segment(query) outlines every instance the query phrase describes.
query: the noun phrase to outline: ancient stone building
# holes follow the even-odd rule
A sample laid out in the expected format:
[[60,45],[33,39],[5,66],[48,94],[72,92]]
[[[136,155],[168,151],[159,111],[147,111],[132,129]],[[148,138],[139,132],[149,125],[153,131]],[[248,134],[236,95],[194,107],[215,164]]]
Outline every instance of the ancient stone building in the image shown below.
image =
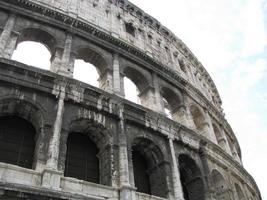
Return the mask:
[[[103,200],[236,200],[261,200],[260,192],[254,180],[242,166],[241,151],[236,138],[230,126],[225,119],[221,106],[221,100],[213,81],[205,69],[183,42],[156,20],[126,0],[0,0],[0,7],[0,199],[11,200],[17,199],[44,200],[74,199]],[[44,70],[12,60],[12,55],[17,46],[23,41],[34,41],[45,45],[51,54],[51,63],[50,70]],[[73,78],[74,62],[78,58],[95,66],[99,74],[99,88],[84,83]],[[129,78],[139,89],[140,106],[124,99],[124,77]],[[165,110],[169,110],[171,116],[167,116]]]

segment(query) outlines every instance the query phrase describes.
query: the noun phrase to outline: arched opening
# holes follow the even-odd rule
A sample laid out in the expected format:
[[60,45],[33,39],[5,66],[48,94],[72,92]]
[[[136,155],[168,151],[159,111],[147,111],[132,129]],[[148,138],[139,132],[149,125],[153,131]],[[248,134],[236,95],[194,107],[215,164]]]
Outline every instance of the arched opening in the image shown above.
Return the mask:
[[137,104],[140,104],[140,99],[138,95],[139,95],[139,91],[135,84],[128,78],[126,77],[124,77],[124,81],[125,93],[125,99],[126,99],[133,102]]
[[205,122],[205,118],[203,114],[200,109],[196,106],[192,105],[190,108],[191,116],[192,114],[193,121],[197,130],[200,131],[201,134],[204,130]]
[[95,183],[100,183],[99,172],[99,160],[97,156],[98,152],[98,149],[95,144],[91,141],[89,137],[84,134],[73,132],[69,134],[67,142],[67,149],[65,165],[65,170],[64,175],[68,177],[71,177]]
[[165,87],[161,88],[161,93],[163,100],[163,105],[166,116],[179,122],[183,121],[182,120],[183,110],[184,107],[183,104],[183,100],[182,95],[177,92],[175,92],[169,88]]
[[125,77],[124,78],[124,88],[125,98],[138,104],[142,104],[143,106],[147,106],[149,99],[148,101],[149,95],[149,85],[147,79],[142,73],[135,69],[130,67],[126,67],[124,70]]
[[138,192],[146,193],[147,194],[151,194],[150,186],[150,182],[149,178],[147,162],[143,155],[139,152],[135,150],[133,150],[132,153],[132,160],[133,164],[134,176],[135,187],[136,187]]
[[135,186],[138,192],[140,192],[160,197],[165,198],[167,197],[168,190],[166,178],[167,178],[166,168],[162,153],[160,149],[151,141],[147,139],[143,138],[137,138],[134,142],[132,146],[132,159],[134,178]]
[[179,162],[180,180],[182,185],[184,197],[185,200],[203,200],[205,199],[204,194],[204,181],[203,183],[201,172],[195,161],[186,155],[180,155],[178,160]]
[[2,162],[17,165],[26,168],[32,169],[33,165],[33,161],[35,145],[35,141],[34,141],[36,133],[35,129],[31,123],[24,119],[16,116],[4,116],[0,118],[0,162]]
[[78,50],[76,58],[74,62],[74,66],[73,77],[78,80],[102,89],[105,89],[109,83],[107,75],[107,64],[104,58],[98,53],[88,48],[83,48]]
[[99,85],[98,78],[99,80],[99,75],[97,71],[95,66],[89,63],[87,63],[83,60],[80,59],[76,59],[74,63],[73,79],[74,78],[78,80],[91,85],[95,87],[99,87]]
[[235,184],[235,188],[237,193],[238,200],[245,200],[245,198],[244,194],[241,189],[239,185],[237,184]]
[[49,70],[50,70],[50,68],[51,62],[50,64],[51,55],[48,49],[43,44],[35,42],[27,41],[26,41],[17,45],[17,47],[12,56],[12,59],[25,64],[37,67],[42,69]]
[[225,150],[227,150],[225,144],[226,141],[225,141],[224,137],[223,137],[221,132],[216,124],[212,123],[214,124],[212,124],[214,132],[218,145]]
[[211,174],[211,176],[213,184],[214,190],[216,197],[216,199],[221,200],[230,199],[230,197],[228,193],[228,189],[227,184],[224,178],[221,174],[221,173],[216,170],[213,170]]
[[42,30],[33,28],[30,28],[23,30],[18,38],[17,43],[16,49],[13,53],[12,55],[12,59],[23,63],[47,70],[50,70],[51,61],[50,63],[51,58],[55,51],[56,41],[53,37],[53,36],[46,32]]
[[164,112],[167,117],[171,119],[172,119],[172,114],[170,106],[168,102],[165,98],[163,98],[163,102]]

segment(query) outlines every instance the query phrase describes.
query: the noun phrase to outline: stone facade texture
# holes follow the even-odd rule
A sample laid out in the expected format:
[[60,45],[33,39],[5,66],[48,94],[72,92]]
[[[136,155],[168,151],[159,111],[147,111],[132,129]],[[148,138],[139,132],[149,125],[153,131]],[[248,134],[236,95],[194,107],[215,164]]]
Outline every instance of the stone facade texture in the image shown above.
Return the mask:
[[[131,3],[126,0],[0,0],[0,121],[9,117],[18,117],[30,123],[35,129],[35,146],[31,168],[25,168],[13,163],[0,162],[0,199],[42,199],[46,200],[77,199],[101,200],[261,200],[260,192],[254,180],[242,166],[241,151],[237,140],[230,126],[224,117],[220,97],[214,83],[206,70],[182,41],[155,19]],[[66,175],[68,148],[67,144],[69,135],[76,132],[84,134],[95,144],[98,150],[99,170],[99,183],[94,183]],[[18,44],[24,41],[34,41],[44,44],[51,53],[51,64],[50,71],[40,69],[20,63],[11,59],[12,55]],[[96,88],[72,78],[75,59],[81,59],[94,65],[98,69],[100,87]],[[138,173],[133,152],[139,152],[146,162],[147,168],[144,172],[148,177],[149,192],[141,192],[136,182]],[[131,79],[138,88],[141,105],[125,100],[124,76]],[[171,115],[171,120],[165,113],[166,103]],[[0,141],[4,134],[0,131]]]

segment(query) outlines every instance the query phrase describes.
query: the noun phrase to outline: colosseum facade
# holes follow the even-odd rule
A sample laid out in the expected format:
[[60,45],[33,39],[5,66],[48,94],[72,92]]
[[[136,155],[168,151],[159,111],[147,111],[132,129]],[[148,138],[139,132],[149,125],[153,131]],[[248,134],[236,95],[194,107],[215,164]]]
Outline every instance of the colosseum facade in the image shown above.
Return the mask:
[[[0,199],[11,200],[19,199],[40,200],[86,199],[91,200],[255,200],[261,200],[260,192],[254,180],[243,167],[240,147],[233,131],[224,117],[219,94],[213,81],[206,70],[184,43],[158,21],[127,0],[0,0],[0,7]],[[34,41],[45,45],[51,54],[51,63],[50,70],[44,70],[12,60],[12,55],[17,45],[25,41]],[[74,63],[78,58],[95,66],[99,74],[99,88],[73,79]],[[140,101],[139,105],[125,99],[124,77],[129,78],[138,88]],[[170,111],[171,116],[167,116],[166,109]]]

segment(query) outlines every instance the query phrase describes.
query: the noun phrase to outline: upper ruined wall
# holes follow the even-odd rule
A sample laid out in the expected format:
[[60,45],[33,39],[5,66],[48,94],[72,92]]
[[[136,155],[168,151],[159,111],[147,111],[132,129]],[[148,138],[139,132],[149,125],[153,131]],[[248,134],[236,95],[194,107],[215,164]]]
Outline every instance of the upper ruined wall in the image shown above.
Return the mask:
[[117,38],[139,49],[158,62],[168,67],[178,74],[196,88],[214,105],[221,111],[221,100],[215,85],[208,73],[202,65],[185,44],[170,31],[159,22],[136,6],[126,0],[70,0],[62,2],[63,1],[49,0],[29,0],[31,1],[52,8],[58,12],[61,12],[86,23],[88,23]]

